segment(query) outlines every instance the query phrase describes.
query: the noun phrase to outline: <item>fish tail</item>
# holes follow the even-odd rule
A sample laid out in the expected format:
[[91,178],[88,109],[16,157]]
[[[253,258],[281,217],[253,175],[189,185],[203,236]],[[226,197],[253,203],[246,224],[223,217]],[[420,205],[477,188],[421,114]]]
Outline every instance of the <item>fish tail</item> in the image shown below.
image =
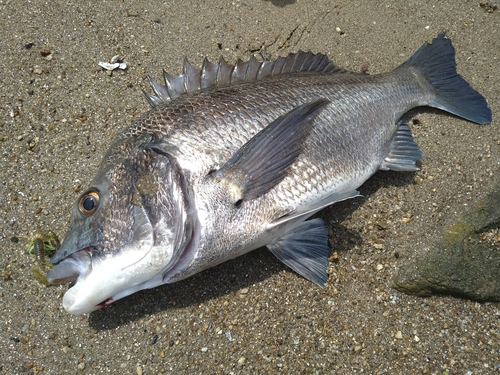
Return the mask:
[[459,75],[456,70],[455,51],[450,39],[445,38],[441,32],[431,44],[425,44],[410,57],[403,65],[415,67],[433,87],[436,95],[433,101],[427,104],[430,106],[441,109],[455,115],[479,124],[483,124],[491,122],[492,118],[492,113],[488,106],[485,98],[470,86],[468,82]]

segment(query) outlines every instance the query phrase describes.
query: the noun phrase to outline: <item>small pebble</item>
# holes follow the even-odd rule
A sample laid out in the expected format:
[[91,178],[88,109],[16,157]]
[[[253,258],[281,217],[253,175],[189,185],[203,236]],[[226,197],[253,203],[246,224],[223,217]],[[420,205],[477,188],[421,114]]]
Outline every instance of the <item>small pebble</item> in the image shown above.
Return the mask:
[[207,347],[203,347],[202,349],[201,347],[201,351],[204,353],[208,351],[208,348]]
[[244,357],[240,357],[237,363],[239,367],[243,366],[246,360],[246,358]]
[[51,53],[51,51],[47,48],[43,48],[40,50],[40,54],[44,57],[46,57],[50,55]]
[[244,288],[240,290],[240,292],[239,296],[241,299],[245,299],[249,290],[248,288]]
[[401,331],[397,331],[394,336],[396,339],[401,339],[403,338],[402,333]]

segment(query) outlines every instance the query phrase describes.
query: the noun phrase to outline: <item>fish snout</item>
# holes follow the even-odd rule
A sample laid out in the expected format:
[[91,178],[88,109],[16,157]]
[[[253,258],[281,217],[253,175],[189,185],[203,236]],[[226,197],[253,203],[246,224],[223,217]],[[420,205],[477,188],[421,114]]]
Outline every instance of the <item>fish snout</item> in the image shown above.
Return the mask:
[[90,247],[86,248],[76,252],[63,259],[50,270],[47,276],[47,281],[52,284],[63,284],[75,281],[79,276],[83,276],[87,274],[91,271],[92,267]]

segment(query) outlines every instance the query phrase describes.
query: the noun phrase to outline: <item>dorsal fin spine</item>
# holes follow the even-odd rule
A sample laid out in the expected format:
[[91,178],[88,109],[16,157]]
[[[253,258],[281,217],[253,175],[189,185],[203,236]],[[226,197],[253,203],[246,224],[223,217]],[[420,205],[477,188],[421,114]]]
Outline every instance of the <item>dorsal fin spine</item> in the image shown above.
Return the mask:
[[260,63],[253,55],[247,62],[239,60],[234,66],[226,62],[221,55],[218,64],[212,64],[205,57],[201,70],[194,68],[185,57],[183,67],[183,73],[178,76],[171,75],[163,71],[165,85],[156,82],[147,76],[155,95],[145,94],[149,104],[154,107],[161,103],[167,102],[182,95],[213,87],[222,86],[263,79],[268,77],[297,72],[335,72],[340,71],[326,55],[309,52],[298,51],[285,57],[279,57],[273,61],[266,60]]
[[285,59],[281,73],[281,74],[294,72],[293,71],[293,69],[297,59],[298,54],[292,54],[287,58],[285,58]]
[[245,76],[245,81],[252,81],[257,79],[257,76],[259,71],[262,64],[262,63],[258,62],[254,55],[252,56],[248,62],[248,67]]
[[148,75],[146,75],[149,82],[155,94],[159,101],[167,101],[171,99],[167,87],[155,81]]
[[183,84],[184,80],[183,75],[175,76],[171,75],[165,71],[164,72],[164,76],[165,84],[171,98],[173,99],[181,95],[184,91]]
[[216,79],[218,74],[219,66],[218,64],[213,64],[205,57],[203,61],[203,63],[201,73],[201,80],[200,84],[202,89],[212,86],[216,85]]
[[227,63],[225,59],[221,56],[219,60],[219,66],[218,73],[215,85],[226,85],[230,84],[231,80],[232,71],[235,67]]
[[200,81],[201,71],[197,69],[192,67],[187,58],[185,56],[183,69],[184,83],[184,93],[187,93],[195,91],[200,90],[201,86],[200,85]]

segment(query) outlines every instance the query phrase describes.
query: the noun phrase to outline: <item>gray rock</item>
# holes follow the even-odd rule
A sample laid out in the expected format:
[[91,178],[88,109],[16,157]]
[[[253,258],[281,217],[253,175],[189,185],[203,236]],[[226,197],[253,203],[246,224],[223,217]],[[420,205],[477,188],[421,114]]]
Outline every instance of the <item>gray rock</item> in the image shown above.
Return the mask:
[[433,294],[445,294],[458,296],[481,301],[500,301],[500,230],[500,183],[485,197],[477,201],[474,206],[465,212],[458,221],[444,228],[441,237],[422,253],[403,264],[391,281],[391,287],[405,293],[423,296],[429,296]]

